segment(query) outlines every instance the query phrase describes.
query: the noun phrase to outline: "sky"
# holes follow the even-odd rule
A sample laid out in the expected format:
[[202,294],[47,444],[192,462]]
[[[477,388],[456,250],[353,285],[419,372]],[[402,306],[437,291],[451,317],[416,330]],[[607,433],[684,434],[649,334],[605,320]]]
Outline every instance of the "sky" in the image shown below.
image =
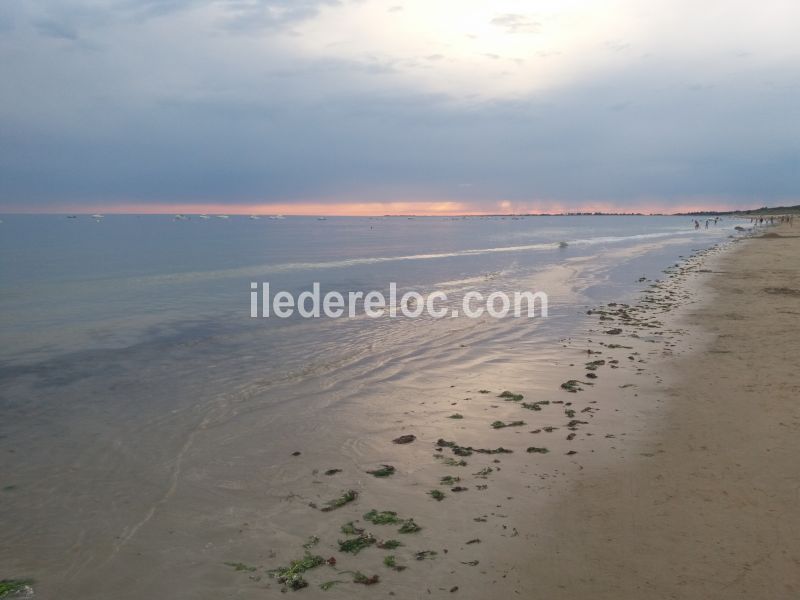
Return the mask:
[[0,212],[206,212],[308,214],[441,214],[594,210],[649,212],[800,204],[800,2],[793,0],[341,0],[1,0],[0,5]]

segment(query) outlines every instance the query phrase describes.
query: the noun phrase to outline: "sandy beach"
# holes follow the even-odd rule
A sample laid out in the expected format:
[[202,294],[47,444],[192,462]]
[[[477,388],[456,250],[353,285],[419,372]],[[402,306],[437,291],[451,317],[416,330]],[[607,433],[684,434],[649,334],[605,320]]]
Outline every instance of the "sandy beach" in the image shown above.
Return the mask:
[[682,330],[685,349],[673,359],[659,359],[647,367],[663,372],[665,384],[645,392],[654,406],[651,435],[640,441],[640,452],[628,452],[623,463],[600,474],[584,471],[552,510],[547,522],[546,543],[537,548],[532,574],[542,598],[764,598],[787,599],[800,595],[800,484],[796,464],[800,450],[797,365],[800,354],[800,332],[797,317],[800,312],[800,241],[797,230],[784,227],[736,244],[734,250],[709,260],[705,272],[692,275],[698,289],[696,301],[675,311]]

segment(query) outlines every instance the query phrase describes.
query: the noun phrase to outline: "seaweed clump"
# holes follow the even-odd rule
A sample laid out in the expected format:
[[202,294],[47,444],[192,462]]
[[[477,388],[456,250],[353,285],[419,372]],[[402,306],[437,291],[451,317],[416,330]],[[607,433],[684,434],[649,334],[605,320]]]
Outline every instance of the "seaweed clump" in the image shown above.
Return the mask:
[[521,394],[514,393],[507,390],[497,396],[507,401],[512,401],[517,402],[522,400],[524,396]]
[[396,571],[400,572],[406,569],[406,566],[398,565],[396,561],[396,557],[393,555],[389,555],[383,558],[384,565]]
[[280,568],[270,571],[270,576],[276,578],[279,582],[284,584],[289,588],[295,590],[301,589],[308,586],[308,582],[303,578],[303,573],[309,570],[317,567],[325,563],[325,559],[321,556],[317,555],[311,555],[307,551],[303,558],[292,561],[289,566]]
[[528,403],[522,402],[521,406],[526,409],[536,411],[541,411],[543,405],[549,405],[551,402],[544,400],[546,401],[537,401],[532,403]]
[[405,521],[401,527],[399,528],[398,532],[404,534],[416,533],[422,529],[412,518]]
[[357,554],[362,550],[376,543],[376,539],[370,534],[362,534],[357,537],[348,539],[344,541],[338,541],[340,551],[346,553]]
[[329,512],[343,506],[356,500],[359,494],[354,490],[347,490],[338,498],[328,501],[324,507],[320,509],[323,512]]
[[569,392],[576,393],[583,390],[580,384],[587,385],[594,385],[589,382],[584,382],[577,380],[569,380],[561,384],[561,388]]
[[353,582],[356,583],[366,585],[373,585],[379,582],[379,575],[374,575],[369,577],[356,570],[353,577]]
[[396,470],[395,466],[383,464],[379,469],[365,472],[374,476],[374,477],[383,478],[388,477],[394,474]]
[[32,590],[33,580],[27,579],[2,579],[0,582],[0,598],[12,597],[12,595],[23,594],[32,594]]
[[373,509],[363,515],[364,519],[376,525],[400,523],[402,520],[395,511],[378,511]]
[[442,501],[446,497],[444,493],[437,489],[433,489],[428,492],[428,493],[431,497],[437,501]]
[[522,421],[514,421],[507,423],[500,421],[496,421],[491,424],[492,429],[500,429],[508,427],[524,426],[526,422]]

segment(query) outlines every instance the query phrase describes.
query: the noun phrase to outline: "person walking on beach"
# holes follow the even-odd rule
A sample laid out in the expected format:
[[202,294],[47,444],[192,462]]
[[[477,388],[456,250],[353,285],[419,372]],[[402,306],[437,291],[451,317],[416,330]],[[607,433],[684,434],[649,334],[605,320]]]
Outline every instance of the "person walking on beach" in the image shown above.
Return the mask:
[[700,227],[699,221],[695,219],[694,222],[695,226],[695,230],[699,229]]

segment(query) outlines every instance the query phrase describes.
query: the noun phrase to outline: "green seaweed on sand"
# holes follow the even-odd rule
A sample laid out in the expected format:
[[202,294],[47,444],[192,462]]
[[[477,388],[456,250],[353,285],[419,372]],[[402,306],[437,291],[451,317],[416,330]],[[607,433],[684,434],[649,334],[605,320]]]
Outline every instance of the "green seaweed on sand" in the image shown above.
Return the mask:
[[303,544],[303,548],[308,549],[309,549],[315,546],[319,543],[320,539],[319,537],[315,536],[310,536],[307,541]]
[[236,571],[254,572],[258,568],[239,562],[225,562],[224,565],[231,567]]
[[455,413],[451,415],[447,418],[454,419],[462,419],[464,418],[463,415],[462,415],[458,413]]
[[450,486],[454,485],[460,481],[460,477],[447,475],[440,478],[440,485]]
[[379,575],[374,575],[370,577],[367,576],[358,571],[356,571],[353,576],[353,582],[356,583],[366,585],[373,585],[379,582]]
[[574,418],[576,413],[574,409],[565,409],[565,415],[569,418]]
[[592,362],[587,362],[585,365],[586,369],[592,371],[596,370],[600,366],[604,366],[606,363],[606,361],[601,359],[600,360],[590,361]]
[[444,493],[437,489],[433,489],[428,492],[429,495],[434,499],[438,501],[441,501],[446,497]]
[[[436,447],[447,447],[451,449],[453,453],[459,456],[469,456],[473,453],[492,454],[512,453],[513,452],[502,447],[495,449],[476,448],[460,446],[454,442],[445,440],[440,438],[436,443]],[[518,421],[508,424],[503,424],[503,426],[513,426],[524,425],[525,422]],[[439,454],[434,454],[434,458],[444,458]],[[457,466],[463,466],[467,464],[464,462]],[[451,464],[446,461],[445,459],[445,464]],[[499,421],[495,423],[503,423]]]
[[537,453],[544,454],[549,452],[550,451],[546,448],[542,447],[533,447],[533,446],[527,448],[527,452],[530,453]]
[[334,469],[328,469],[323,473],[327,476],[331,476],[336,474],[342,472],[342,469],[336,468],[332,468]]
[[490,390],[484,389],[482,389],[477,392],[483,394],[487,394],[491,393]]
[[338,543],[340,552],[353,554],[357,554],[362,550],[376,543],[376,539],[370,534],[362,534],[355,538],[351,538],[344,541],[339,540]]
[[467,462],[462,459],[457,460],[451,457],[446,457],[441,454],[436,453],[432,456],[437,459],[442,460],[443,464],[449,466],[453,466],[462,467],[467,465]]
[[383,549],[395,549],[399,547],[403,546],[402,542],[392,539],[388,539],[390,540],[381,541],[377,543],[377,547]]
[[458,456],[470,456],[472,453],[472,448],[467,447],[463,447],[459,445],[453,441],[448,441],[441,438],[436,441],[436,446],[441,448],[444,447],[450,448],[452,452]]
[[522,400],[524,396],[521,394],[514,393],[507,390],[497,396],[507,401],[512,401],[517,402]]
[[396,470],[395,466],[383,464],[379,469],[365,472],[374,476],[374,477],[383,478],[388,477],[394,474]]
[[305,571],[315,568],[325,563],[325,559],[323,557],[306,552],[302,559],[293,560],[288,567],[282,567],[269,572],[270,576],[276,578],[279,582],[287,585],[290,589],[297,590],[308,586],[307,582],[302,575]]
[[473,474],[475,477],[485,479],[494,471],[491,467],[486,467]]
[[479,448],[477,449],[471,448],[474,452],[491,455],[498,454],[509,454],[513,452],[512,450],[506,449],[502,447],[499,447],[495,449],[489,449]]
[[330,512],[356,500],[359,494],[354,490],[347,490],[338,498],[328,501],[324,507],[320,509],[323,512]]
[[396,561],[396,557],[393,555],[385,556],[383,561],[384,565],[396,571],[400,572],[406,569],[406,566],[398,565]]
[[364,529],[356,527],[352,521],[351,521],[341,526],[340,530],[343,534],[348,535],[360,535],[364,533]]
[[543,405],[549,405],[551,401],[538,401],[531,403],[526,403],[524,402],[520,405],[525,409],[537,411],[541,411]]
[[10,597],[13,594],[19,594],[24,592],[28,592],[33,584],[33,580],[27,579],[2,579],[0,582],[0,598]]
[[406,534],[414,533],[419,532],[422,528],[412,518],[405,521],[402,525],[398,530],[399,533]]
[[415,553],[416,560],[420,561],[433,558],[433,557],[437,556],[438,552],[431,550],[426,550]]
[[502,422],[504,421],[496,421],[491,424],[491,428],[498,429],[509,427],[522,426],[526,425],[524,421],[514,421],[507,423]]
[[577,380],[569,380],[561,384],[561,388],[569,392],[575,393],[579,391],[582,391],[581,384],[586,385],[594,385],[590,382],[584,382]]
[[577,425],[585,424],[589,424],[587,422],[574,419],[567,423],[567,428],[571,430],[577,429]]
[[389,524],[396,524],[404,521],[393,511],[378,511],[373,509],[363,515],[364,519],[376,525]]

